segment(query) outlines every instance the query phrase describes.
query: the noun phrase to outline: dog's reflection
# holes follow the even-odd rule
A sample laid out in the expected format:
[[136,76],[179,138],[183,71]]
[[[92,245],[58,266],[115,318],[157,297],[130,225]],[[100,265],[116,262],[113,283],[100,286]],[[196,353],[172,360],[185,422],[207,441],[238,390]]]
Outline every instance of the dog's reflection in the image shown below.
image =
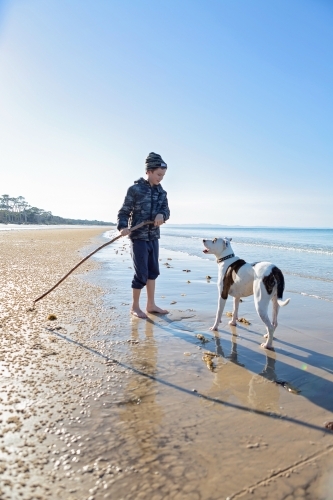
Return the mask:
[[244,364],[238,360],[237,342],[238,338],[235,326],[230,326],[231,334],[231,346],[230,353],[226,355],[223,350],[219,333],[215,331],[215,351],[218,356],[218,363],[215,375],[213,392],[215,397],[221,397],[229,399],[236,397],[244,406],[250,406],[254,409],[264,411],[277,412],[279,408],[279,388],[274,382],[278,379],[275,370],[276,356],[275,352],[263,350],[265,357],[265,365],[259,373],[255,374],[247,369]]

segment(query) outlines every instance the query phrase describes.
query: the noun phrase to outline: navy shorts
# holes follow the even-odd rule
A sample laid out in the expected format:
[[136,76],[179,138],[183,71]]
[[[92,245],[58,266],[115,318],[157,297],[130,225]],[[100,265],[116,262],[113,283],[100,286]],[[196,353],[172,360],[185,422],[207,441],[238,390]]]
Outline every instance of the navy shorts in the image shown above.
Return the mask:
[[132,256],[135,274],[132,283],[132,288],[137,289],[142,289],[146,284],[148,279],[155,280],[159,274],[159,244],[158,239],[147,241],[136,239],[131,241],[131,254]]

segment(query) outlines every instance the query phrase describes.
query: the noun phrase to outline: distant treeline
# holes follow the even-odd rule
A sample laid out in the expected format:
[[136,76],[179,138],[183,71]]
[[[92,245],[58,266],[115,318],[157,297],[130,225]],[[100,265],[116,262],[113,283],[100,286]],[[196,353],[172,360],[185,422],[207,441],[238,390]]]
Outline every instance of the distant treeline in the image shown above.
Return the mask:
[[70,219],[52,215],[52,213],[36,207],[30,206],[23,196],[15,198],[5,194],[0,197],[0,223],[11,224],[38,224],[55,225],[59,224],[80,225],[114,225],[114,223],[94,220]]

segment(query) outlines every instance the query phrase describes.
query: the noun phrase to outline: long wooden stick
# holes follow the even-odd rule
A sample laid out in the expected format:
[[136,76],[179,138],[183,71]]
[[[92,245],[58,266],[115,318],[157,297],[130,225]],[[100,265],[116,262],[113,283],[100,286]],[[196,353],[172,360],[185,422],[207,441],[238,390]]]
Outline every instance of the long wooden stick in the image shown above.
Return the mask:
[[[33,306],[40,300],[44,298],[46,296],[51,292],[59,285],[75,270],[84,262],[93,255],[100,250],[104,248],[112,243],[122,237],[122,235],[121,234],[114,238],[110,241],[102,245],[85,257],[62,278],[50,289],[42,295],[33,301]],[[140,228],[145,225],[155,223],[152,221],[145,221],[131,228],[130,231],[131,232],[135,230]]]

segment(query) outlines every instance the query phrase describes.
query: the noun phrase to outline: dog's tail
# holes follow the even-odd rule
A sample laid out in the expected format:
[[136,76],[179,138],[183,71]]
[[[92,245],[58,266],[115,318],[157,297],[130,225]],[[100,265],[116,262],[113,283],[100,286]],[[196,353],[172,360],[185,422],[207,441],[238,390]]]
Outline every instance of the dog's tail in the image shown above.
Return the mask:
[[286,299],[285,301],[283,301],[279,299],[277,301],[280,307],[287,306],[285,305],[289,304],[290,300],[290,298]]
[[283,274],[281,270],[275,266],[272,269],[272,273],[277,283],[277,299],[278,305],[282,307],[287,305],[290,301],[290,299],[289,298],[284,301],[283,300],[282,301],[285,284],[284,278]]

